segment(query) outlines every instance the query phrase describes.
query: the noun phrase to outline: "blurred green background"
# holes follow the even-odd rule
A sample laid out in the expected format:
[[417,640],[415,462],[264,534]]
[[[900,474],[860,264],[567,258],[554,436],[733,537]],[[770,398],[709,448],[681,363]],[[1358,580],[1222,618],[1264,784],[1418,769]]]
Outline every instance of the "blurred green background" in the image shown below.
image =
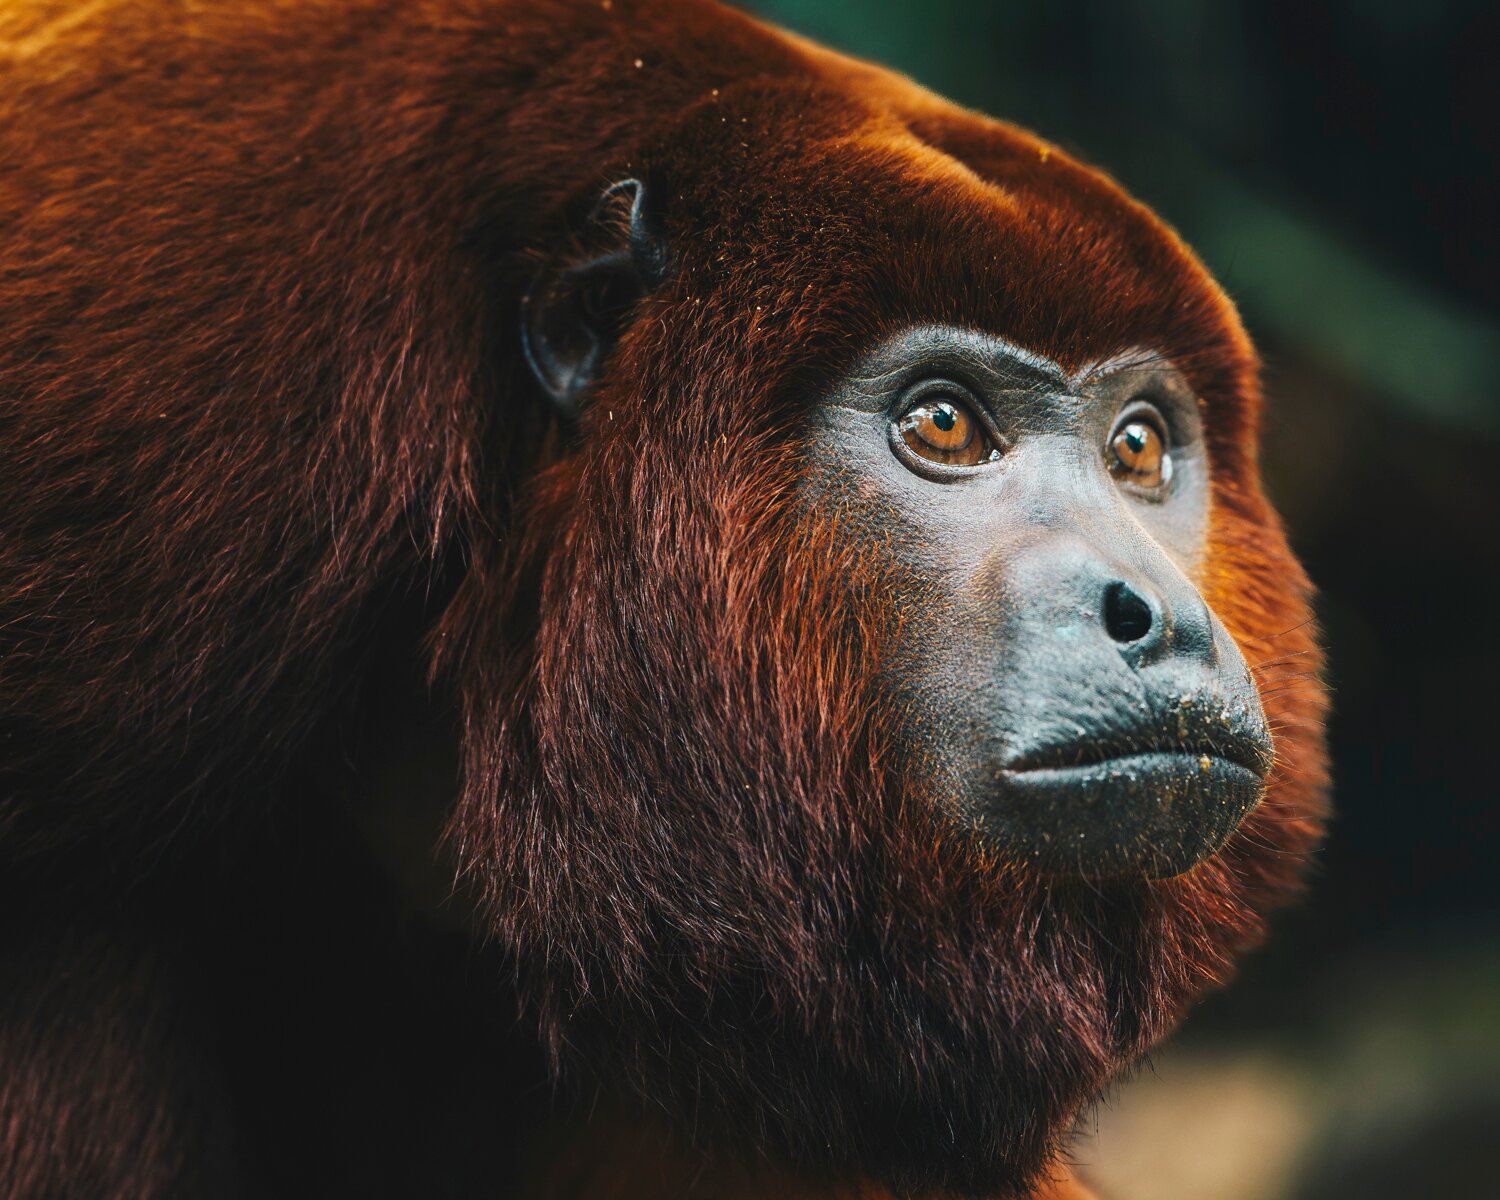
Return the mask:
[[1500,759],[1500,53],[1500,4],[1443,0],[1057,0],[1047,5],[956,0],[752,0],[752,11],[832,45],[890,65],[962,103],[1028,126],[1109,171],[1181,230],[1236,299],[1265,356],[1270,403],[1265,462],[1270,486],[1321,594],[1320,614],[1330,646],[1337,819],[1304,908],[1281,916],[1269,946],[1247,962],[1235,988],[1208,1001],[1146,1072],[1124,1085],[1080,1130],[1075,1159],[1109,1200],[1365,1200],[1500,1197],[1490,1150],[1500,1130]]

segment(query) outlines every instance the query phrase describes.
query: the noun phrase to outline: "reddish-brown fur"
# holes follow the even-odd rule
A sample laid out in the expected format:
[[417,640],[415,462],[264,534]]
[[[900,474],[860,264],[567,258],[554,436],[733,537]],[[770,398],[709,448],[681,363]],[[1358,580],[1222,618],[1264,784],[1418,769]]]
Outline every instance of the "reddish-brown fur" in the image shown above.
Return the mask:
[[[458,732],[463,786],[447,842],[556,1079],[729,1161],[773,1164],[806,1183],[1021,1193],[1047,1168],[1078,1109],[1224,974],[1294,885],[1322,818],[1324,705],[1306,583],[1258,483],[1258,362],[1231,305],[1173,233],[1104,178],[1032,136],[698,0],[300,0],[19,2],[0,10],[0,851],[7,905],[49,914],[0,948],[13,989],[0,1009],[0,1190],[9,1196],[177,1194],[255,1158],[254,1139],[215,1116],[214,1051],[196,1008],[156,915],[185,909],[239,836],[296,808],[318,746],[367,693],[392,644],[419,655]],[[943,836],[885,770],[889,737],[874,681],[904,600],[881,561],[843,542],[837,515],[799,507],[798,403],[883,332],[934,319],[991,331],[1073,367],[1135,345],[1160,349],[1185,370],[1204,406],[1214,482],[1211,546],[1199,584],[1254,666],[1278,752],[1268,796],[1222,853],[1175,880],[1086,890],[1047,883]],[[575,432],[558,430],[522,368],[515,335],[520,295],[605,185],[630,174],[648,180],[673,247],[673,277],[643,304]],[[77,1013],[77,1032],[34,1037],[38,1008]],[[89,1042],[111,1019],[139,1033]]]

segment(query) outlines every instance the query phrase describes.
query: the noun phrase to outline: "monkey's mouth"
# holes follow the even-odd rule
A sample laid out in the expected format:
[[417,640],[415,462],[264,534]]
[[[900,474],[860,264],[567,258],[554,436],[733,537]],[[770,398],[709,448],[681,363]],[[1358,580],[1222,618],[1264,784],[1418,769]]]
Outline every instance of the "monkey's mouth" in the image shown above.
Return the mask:
[[1007,853],[1047,874],[1098,877],[1167,877],[1186,871],[1219,850],[1262,797],[1271,765],[1271,745],[1263,723],[1249,715],[1241,722],[1216,721],[1211,738],[1199,727],[1173,737],[1161,732],[1078,737],[1071,741],[1046,740],[1004,760],[974,810],[980,828]]

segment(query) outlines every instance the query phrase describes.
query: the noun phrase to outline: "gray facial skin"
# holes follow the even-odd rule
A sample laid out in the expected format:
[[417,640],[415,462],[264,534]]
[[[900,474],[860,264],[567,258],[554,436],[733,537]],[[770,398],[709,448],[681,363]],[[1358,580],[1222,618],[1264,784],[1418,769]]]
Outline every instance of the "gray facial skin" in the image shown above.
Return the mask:
[[[1192,581],[1202,562],[1208,525],[1209,477],[1198,404],[1178,370],[1142,350],[1068,375],[1055,364],[994,337],[939,325],[905,331],[874,349],[817,405],[812,448],[815,505],[838,504],[850,535],[890,562],[901,609],[900,660],[888,683],[899,705],[909,772],[950,821],[1009,859],[1058,875],[1161,877],[1181,873],[1217,850],[1260,798],[1271,761],[1271,739],[1243,657]],[[896,426],[913,405],[938,394],[966,404],[999,454],[970,467],[930,462],[909,448]],[[1160,416],[1171,460],[1169,482],[1149,489],[1110,473],[1110,439],[1122,423],[1151,408]]]

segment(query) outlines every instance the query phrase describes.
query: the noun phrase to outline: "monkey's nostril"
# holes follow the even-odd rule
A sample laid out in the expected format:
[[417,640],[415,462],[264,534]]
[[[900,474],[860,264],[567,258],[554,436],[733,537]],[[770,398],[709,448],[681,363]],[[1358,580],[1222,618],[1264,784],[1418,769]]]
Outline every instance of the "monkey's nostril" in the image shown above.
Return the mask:
[[1151,631],[1153,614],[1150,606],[1135,590],[1121,580],[1110,584],[1105,590],[1103,606],[1103,616],[1106,629],[1110,637],[1118,643],[1127,644],[1139,641]]

